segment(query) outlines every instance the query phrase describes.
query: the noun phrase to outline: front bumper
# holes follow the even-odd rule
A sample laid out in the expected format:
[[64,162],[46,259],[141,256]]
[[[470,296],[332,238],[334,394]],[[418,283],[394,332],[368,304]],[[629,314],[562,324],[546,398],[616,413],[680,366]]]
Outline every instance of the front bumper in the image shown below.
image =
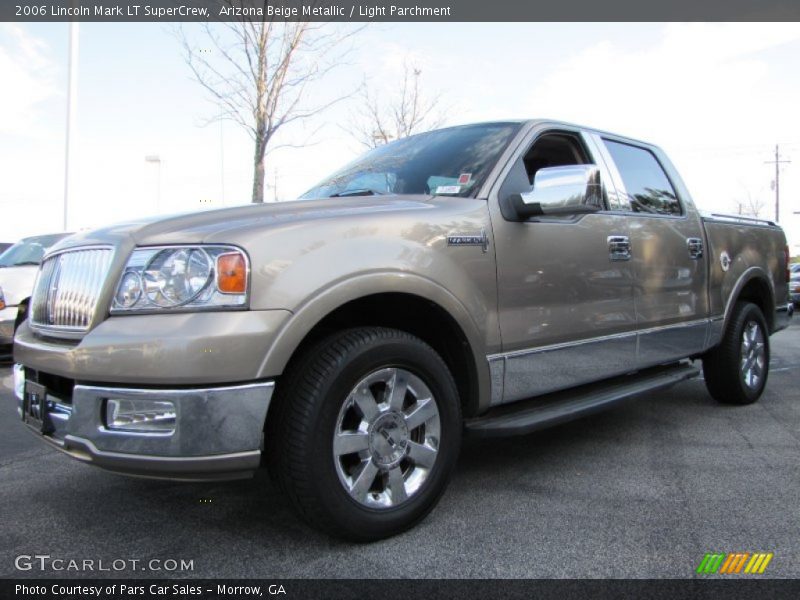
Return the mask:
[[[47,393],[42,428],[28,428],[47,443],[77,459],[115,472],[148,477],[184,480],[216,480],[250,477],[260,464],[263,426],[274,388],[273,380],[234,386],[184,389],[154,389],[74,385],[70,399],[63,391]],[[108,429],[105,422],[106,403],[109,398],[137,400],[146,399],[172,402],[175,407],[175,426],[172,432],[133,432]],[[30,396],[25,393],[26,369],[16,364],[14,374],[19,416],[24,419],[27,415]],[[31,371],[27,380],[40,379],[38,372]]]
[[27,367],[51,374],[85,382],[99,382],[127,387],[133,382],[138,386],[221,386],[229,383],[268,379],[279,374],[263,372],[264,358],[291,314],[284,310],[242,311],[220,311],[168,314],[128,315],[107,318],[78,341],[60,340],[39,336],[30,326],[28,321],[21,322],[14,340],[14,359]]

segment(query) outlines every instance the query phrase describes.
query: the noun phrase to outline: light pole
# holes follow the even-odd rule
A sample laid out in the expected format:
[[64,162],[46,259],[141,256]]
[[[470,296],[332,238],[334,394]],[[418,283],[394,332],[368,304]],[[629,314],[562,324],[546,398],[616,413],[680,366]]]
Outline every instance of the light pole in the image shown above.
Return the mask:
[[224,147],[223,126],[224,122],[221,115],[219,120],[220,124],[220,179],[221,187],[222,205],[225,206],[225,181],[224,158]]
[[74,167],[74,132],[77,114],[77,90],[78,68],[79,36],[79,22],[73,21],[69,25],[68,78],[67,111],[65,155],[65,160],[63,222],[63,230],[68,231],[68,206],[72,182],[71,171]]
[[156,214],[160,214],[161,184],[161,160],[159,155],[146,155],[144,159],[146,163],[156,165],[157,169],[156,201]]

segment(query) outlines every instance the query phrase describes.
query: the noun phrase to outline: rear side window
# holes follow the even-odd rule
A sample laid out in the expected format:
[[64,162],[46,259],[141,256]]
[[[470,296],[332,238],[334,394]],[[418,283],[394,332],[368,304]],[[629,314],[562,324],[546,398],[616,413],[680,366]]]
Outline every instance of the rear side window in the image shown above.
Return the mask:
[[654,155],[649,150],[627,144],[609,140],[603,140],[622,178],[632,210],[636,212],[669,215],[682,215],[680,203],[670,182],[662,167]]

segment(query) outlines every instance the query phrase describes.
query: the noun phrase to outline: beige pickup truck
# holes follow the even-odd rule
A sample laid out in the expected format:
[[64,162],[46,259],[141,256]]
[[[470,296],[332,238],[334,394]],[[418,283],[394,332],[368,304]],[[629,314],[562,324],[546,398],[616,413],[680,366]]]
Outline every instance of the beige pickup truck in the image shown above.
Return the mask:
[[373,150],[308,191],[299,201],[244,207],[117,225],[73,236],[52,249],[41,266],[27,316],[14,338],[15,380],[21,418],[41,439],[75,458],[117,472],[190,481],[249,477],[264,460],[303,518],[334,535],[364,541],[392,535],[415,524],[430,511],[444,491],[458,456],[462,435],[491,436],[523,434],[604,408],[613,403],[696,376],[702,367],[710,395],[722,403],[747,404],[759,399],[768,380],[770,335],[786,326],[790,317],[788,251],[783,231],[772,222],[701,214],[666,155],[654,145],[566,123],[536,120],[476,124],[423,133]]

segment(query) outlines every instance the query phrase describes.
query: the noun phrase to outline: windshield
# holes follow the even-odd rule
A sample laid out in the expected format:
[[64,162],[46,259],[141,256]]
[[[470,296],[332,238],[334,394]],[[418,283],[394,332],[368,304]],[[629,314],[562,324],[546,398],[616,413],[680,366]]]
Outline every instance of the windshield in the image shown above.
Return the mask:
[[502,152],[520,128],[520,123],[487,123],[448,128],[408,137],[371,150],[301,196],[302,199],[342,196],[382,194],[427,194],[469,197],[476,194]]
[[0,268],[6,267],[23,266],[32,266],[39,265],[47,249],[68,234],[55,234],[51,235],[41,236],[27,238],[13,245],[0,255]]

